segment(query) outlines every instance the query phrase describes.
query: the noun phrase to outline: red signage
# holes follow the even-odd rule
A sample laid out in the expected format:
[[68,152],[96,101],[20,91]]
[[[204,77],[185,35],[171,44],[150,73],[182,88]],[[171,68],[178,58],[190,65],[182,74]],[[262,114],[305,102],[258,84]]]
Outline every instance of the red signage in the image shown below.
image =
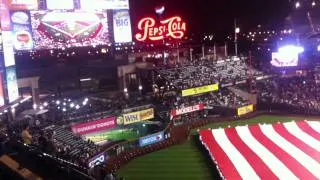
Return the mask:
[[193,106],[192,106],[179,109],[175,109],[171,111],[171,116],[173,117],[189,113],[199,111],[204,109],[204,104],[198,104]]
[[182,18],[178,16],[175,16],[162,21],[161,19],[160,24],[157,24],[155,19],[150,17],[144,18],[138,23],[138,29],[141,31],[135,35],[137,36],[135,36],[138,41],[143,41],[150,40],[154,41],[161,40],[165,38],[181,39],[184,35],[186,31],[186,24],[182,19]]
[[117,127],[116,126],[116,118],[114,117],[109,117],[102,119],[86,123],[78,124],[74,126],[72,126],[72,131],[73,133],[83,135],[97,132],[102,131],[113,128]]

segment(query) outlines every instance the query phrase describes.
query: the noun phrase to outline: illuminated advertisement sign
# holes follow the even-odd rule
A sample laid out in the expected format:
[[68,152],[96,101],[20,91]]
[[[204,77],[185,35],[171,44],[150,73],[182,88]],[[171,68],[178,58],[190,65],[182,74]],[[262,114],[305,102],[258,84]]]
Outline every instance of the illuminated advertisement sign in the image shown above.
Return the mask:
[[196,95],[200,94],[205,93],[216,91],[219,89],[219,84],[217,83],[218,84],[214,84],[200,87],[187,89],[186,90],[182,90],[182,95],[183,97],[188,96]]
[[116,123],[116,118],[114,117],[108,117],[103,119],[102,119],[85,123],[83,123],[72,126],[72,131],[73,133],[83,135],[97,132],[102,131],[104,131],[108,129],[115,128],[117,124]]
[[74,1],[72,0],[46,0],[47,8],[48,10],[65,9],[74,9]]
[[157,24],[155,19],[149,17],[141,19],[138,24],[138,29],[140,32],[135,35],[136,39],[139,41],[144,41],[149,40],[154,41],[161,40],[167,38],[177,39],[181,39],[184,35],[186,31],[186,24],[182,19],[182,18],[178,16],[176,16],[160,21],[160,24]]
[[101,45],[108,45],[110,42],[108,26],[107,13],[105,12],[82,12],[76,11],[72,12],[68,11],[55,11],[51,12],[45,11],[31,11],[31,19],[33,32],[33,36],[35,49],[49,49],[76,47],[88,46]]
[[151,108],[149,109],[148,109],[140,111],[124,114],[122,116],[123,119],[122,120],[124,125],[130,124],[138,122],[147,120],[155,118],[154,117],[154,110],[155,109]]
[[129,9],[129,0],[80,0],[81,5],[81,9],[86,10],[97,10],[118,9]]
[[12,32],[10,31],[2,31],[3,49],[4,59],[5,67],[7,67],[15,65],[14,48],[12,37]]
[[12,11],[11,14],[12,34],[13,42],[15,50],[32,50],[33,48],[32,32],[30,19],[30,15],[28,11]]
[[132,40],[132,34],[130,17],[129,12],[128,10],[116,10],[114,11],[113,12],[113,21],[114,35],[114,39],[116,43],[124,43],[131,42]]
[[9,103],[10,103],[18,99],[19,97],[18,85],[17,82],[16,71],[15,67],[9,67],[7,68],[6,69],[6,73],[7,87],[8,91]]
[[249,106],[245,106],[237,109],[237,115],[239,116],[247,114],[251,112],[253,112],[254,108],[253,109],[253,105],[247,105]]
[[38,8],[38,0],[8,0],[9,8],[12,10],[37,10]]
[[100,154],[95,156],[94,157],[89,159],[88,162],[88,167],[91,168],[95,167],[96,166],[104,163],[107,159],[107,157],[104,152]]
[[1,27],[2,31],[10,31],[11,29],[11,25],[10,16],[9,9],[6,4],[2,4],[4,3],[0,0],[0,7]]
[[196,105],[187,107],[179,109],[175,109],[171,111],[171,116],[173,117],[181,115],[186,114],[193,112],[199,111],[204,109],[204,104],[198,104]]
[[1,72],[0,74],[0,106],[4,106],[5,104],[4,97],[3,82],[3,78],[2,80],[3,77]]
[[164,132],[160,132],[155,134],[154,134],[143,137],[142,136],[139,140],[139,146],[141,147],[149,145],[160,142],[164,140]]

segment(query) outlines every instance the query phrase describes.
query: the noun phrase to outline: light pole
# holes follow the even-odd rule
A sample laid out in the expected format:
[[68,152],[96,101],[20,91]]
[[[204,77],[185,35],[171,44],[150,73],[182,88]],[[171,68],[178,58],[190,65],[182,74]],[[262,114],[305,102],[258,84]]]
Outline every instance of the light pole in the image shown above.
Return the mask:
[[[160,20],[161,22],[162,18],[163,13],[164,15],[165,10],[165,6],[163,5],[161,6],[159,6],[155,8],[155,12],[158,16],[158,20]],[[163,54],[163,58],[164,64],[166,64],[165,51],[165,38],[163,38],[163,49],[164,47]]]
[[240,29],[241,28],[237,27],[237,23],[235,19],[234,23],[234,27],[235,29],[234,33],[236,33],[234,35],[235,39],[234,37],[235,51],[235,56],[238,56],[238,33],[240,33]]

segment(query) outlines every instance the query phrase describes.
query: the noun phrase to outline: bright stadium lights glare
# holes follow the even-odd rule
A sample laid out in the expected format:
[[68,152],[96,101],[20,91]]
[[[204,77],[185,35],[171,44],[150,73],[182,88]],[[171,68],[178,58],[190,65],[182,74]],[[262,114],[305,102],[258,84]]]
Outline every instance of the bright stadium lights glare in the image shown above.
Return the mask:
[[316,4],[314,0],[312,3],[312,7],[314,7]]
[[320,53],[320,45],[317,46],[317,51],[319,51]]
[[142,90],[143,89],[142,85],[139,85],[139,90]]
[[299,1],[295,3],[295,7],[298,8],[300,7],[300,2]]
[[66,112],[66,108],[61,109],[64,111],[62,112]]
[[87,103],[87,101],[83,101],[82,104],[84,107]]
[[48,106],[48,103],[46,102],[45,101],[43,105],[46,107]]
[[73,108],[75,106],[74,103],[71,103],[70,106],[70,108]]
[[80,107],[79,105],[75,105],[77,106],[75,107],[77,110],[81,108]]
[[126,88],[124,88],[124,92],[127,93],[128,91],[128,89]]
[[41,106],[39,108],[40,110],[44,110],[42,109],[45,107]]
[[282,46],[284,47],[279,48],[278,52],[284,54],[294,54],[298,53],[299,54],[304,52],[304,48],[300,46],[288,45],[286,46]]
[[235,33],[238,33],[236,34],[240,33],[240,28],[238,26],[235,30]]
[[58,101],[57,99],[56,104],[59,105],[60,103],[59,99]]
[[37,109],[37,104],[33,104],[33,108],[34,110]]

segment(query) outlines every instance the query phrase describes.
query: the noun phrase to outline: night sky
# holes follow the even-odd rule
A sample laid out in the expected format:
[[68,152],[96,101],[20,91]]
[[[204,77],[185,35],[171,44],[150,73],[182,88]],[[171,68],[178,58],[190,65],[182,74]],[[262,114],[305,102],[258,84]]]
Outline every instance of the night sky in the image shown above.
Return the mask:
[[155,15],[154,8],[162,4],[166,6],[165,16],[176,15],[180,15],[187,21],[189,30],[193,33],[196,32],[200,33],[223,32],[231,32],[233,29],[233,19],[237,18],[242,30],[249,30],[259,24],[265,25],[266,24],[272,27],[276,27],[281,25],[284,19],[288,14],[290,10],[288,0],[130,0],[131,10],[131,14],[134,27],[138,20],[147,15]]

